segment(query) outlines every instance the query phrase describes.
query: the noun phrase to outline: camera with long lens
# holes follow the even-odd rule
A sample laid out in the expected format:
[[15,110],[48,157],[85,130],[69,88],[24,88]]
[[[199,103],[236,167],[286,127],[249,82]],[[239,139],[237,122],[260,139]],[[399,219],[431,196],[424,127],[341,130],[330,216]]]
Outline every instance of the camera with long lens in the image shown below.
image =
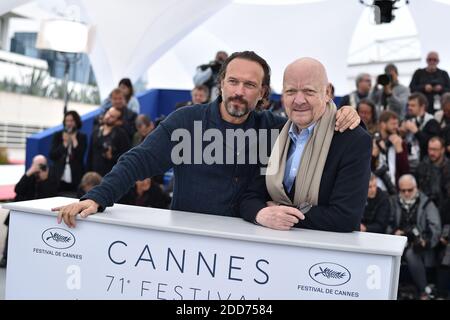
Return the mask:
[[209,65],[213,72],[213,73],[217,73],[219,72],[222,65],[223,64],[217,61],[214,61],[209,64],[211,65]]
[[380,151],[382,150],[387,152],[388,148],[392,146],[392,142],[388,139],[384,140],[384,142],[385,148],[382,148],[380,144],[381,141],[383,141],[381,134],[379,132],[375,132],[373,135],[373,139],[374,139],[378,147],[379,149],[380,147]]
[[377,84],[384,86],[386,86],[392,83],[392,77],[391,75],[386,73],[387,74],[384,74],[378,75],[377,80]]
[[382,165],[381,167],[374,171],[374,174],[381,179],[385,186],[387,191],[390,195],[394,195],[398,192],[395,186],[392,182],[390,176],[388,172],[389,170],[387,166],[386,165]]
[[214,72],[212,73],[217,73],[220,69],[222,65],[223,64],[218,61],[214,60],[207,64],[201,65],[200,68],[203,72],[204,71],[209,68]]
[[413,121],[416,125],[419,128],[421,125],[420,120],[419,122],[417,117],[413,115],[408,114],[406,115],[405,116],[404,121]]

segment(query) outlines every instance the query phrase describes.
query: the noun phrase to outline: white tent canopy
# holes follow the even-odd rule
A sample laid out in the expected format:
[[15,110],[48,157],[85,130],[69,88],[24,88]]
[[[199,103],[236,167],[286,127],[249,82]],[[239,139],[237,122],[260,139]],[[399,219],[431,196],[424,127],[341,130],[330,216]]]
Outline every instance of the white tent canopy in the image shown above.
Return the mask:
[[[223,50],[230,52],[244,50],[254,50],[268,61],[272,68],[272,87],[280,92],[283,68],[291,61],[302,56],[311,56],[323,61],[338,94],[344,94],[346,89],[347,59],[352,35],[364,7],[357,0],[287,1],[273,1],[273,5],[262,5],[265,1],[259,0],[234,2],[230,0],[129,0],[125,1],[91,0],[43,0],[34,2],[44,9],[51,10],[58,6],[74,6],[79,9],[81,20],[93,26],[95,31],[90,59],[103,97],[113,88],[122,77],[129,77],[135,81],[150,68],[148,81],[151,87],[188,88],[192,86],[192,77],[197,65],[212,60],[216,51]],[[450,49],[441,35],[450,28],[450,5],[445,0],[416,0],[410,2],[409,8],[417,25],[423,57],[430,50],[439,51],[441,58],[440,68],[450,68]],[[32,1],[20,0],[1,0],[0,5],[0,15]]]

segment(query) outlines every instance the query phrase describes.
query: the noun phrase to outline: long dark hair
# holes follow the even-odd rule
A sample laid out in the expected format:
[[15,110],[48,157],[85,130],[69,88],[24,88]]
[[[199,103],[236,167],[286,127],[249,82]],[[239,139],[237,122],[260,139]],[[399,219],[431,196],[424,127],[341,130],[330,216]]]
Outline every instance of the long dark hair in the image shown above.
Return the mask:
[[70,111],[66,112],[63,118],[63,127],[65,127],[65,120],[67,116],[71,115],[75,121],[77,130],[81,129],[82,125],[82,122],[80,116],[77,112],[72,110],[73,111]]
[[371,108],[372,116],[372,124],[377,123],[377,119],[376,108],[375,104],[369,99],[361,99],[358,103],[356,109],[357,112],[359,112],[360,105],[363,104],[367,105]]

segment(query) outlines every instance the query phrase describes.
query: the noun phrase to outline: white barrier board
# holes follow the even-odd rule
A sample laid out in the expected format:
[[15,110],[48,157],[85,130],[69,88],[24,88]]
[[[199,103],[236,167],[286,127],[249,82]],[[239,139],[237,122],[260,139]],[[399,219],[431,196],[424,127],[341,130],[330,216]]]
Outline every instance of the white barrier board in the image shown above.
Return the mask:
[[250,241],[193,234],[93,222],[88,220],[78,221],[77,228],[69,229],[64,224],[58,225],[54,216],[16,211],[12,211],[10,226],[10,247],[8,261],[6,292],[6,299],[197,299],[201,300],[216,299],[394,299],[398,280],[399,257],[389,255],[339,251],[307,247]]

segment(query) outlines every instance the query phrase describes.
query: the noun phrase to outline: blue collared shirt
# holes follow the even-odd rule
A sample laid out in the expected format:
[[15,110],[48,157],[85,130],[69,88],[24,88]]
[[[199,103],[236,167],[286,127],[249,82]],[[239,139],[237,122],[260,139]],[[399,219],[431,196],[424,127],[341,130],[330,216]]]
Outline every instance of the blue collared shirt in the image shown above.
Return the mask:
[[304,129],[299,132],[297,126],[293,123],[292,123],[289,130],[289,137],[292,139],[289,149],[287,157],[287,161],[285,170],[283,183],[286,190],[290,192],[292,188],[294,182],[299,168],[301,158],[306,144],[309,138],[312,134],[315,126],[315,122],[305,129]]

